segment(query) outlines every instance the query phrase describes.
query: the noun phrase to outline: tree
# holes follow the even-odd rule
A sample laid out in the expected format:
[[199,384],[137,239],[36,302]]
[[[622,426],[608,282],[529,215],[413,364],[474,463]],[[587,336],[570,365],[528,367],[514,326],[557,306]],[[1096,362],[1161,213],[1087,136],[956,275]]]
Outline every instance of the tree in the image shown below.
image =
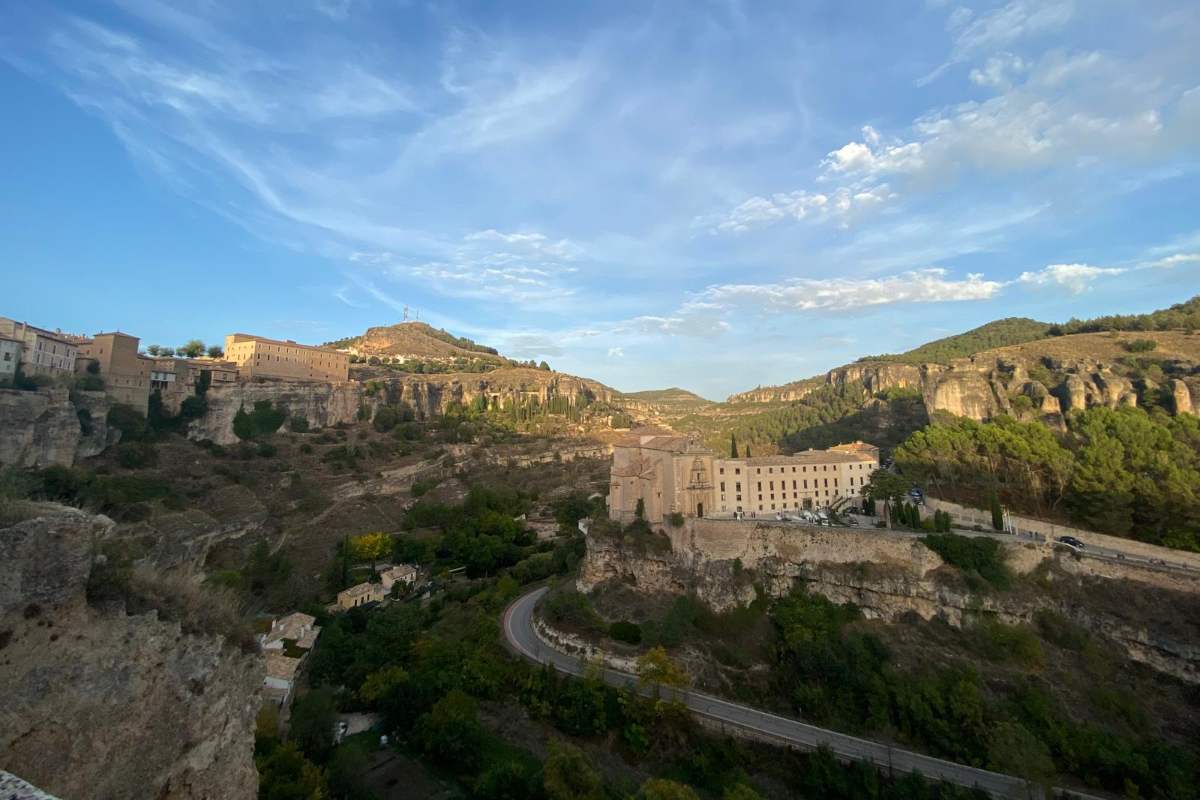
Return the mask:
[[737,443],[736,434],[731,432],[730,439],[730,450],[731,458],[738,459],[738,447]]
[[324,761],[333,747],[334,727],[336,723],[337,707],[333,691],[321,687],[303,695],[294,702],[289,725],[289,736],[307,756],[318,761]]
[[426,753],[442,763],[462,769],[470,769],[477,763],[484,738],[483,729],[479,722],[476,703],[470,696],[457,689],[451,691],[435,704],[429,712],[422,716],[418,724],[418,736]]
[[661,687],[681,688],[686,686],[688,682],[687,674],[667,653],[663,647],[659,646],[651,649],[637,659],[637,671],[639,686],[653,688],[656,695]]
[[176,349],[176,355],[189,358],[195,358],[201,356],[205,351],[205,345],[201,340],[193,339],[187,342],[181,347]]
[[599,776],[579,749],[567,743],[555,740],[550,743],[548,756],[543,767],[543,788],[548,800],[603,800],[604,795],[603,785]]
[[543,360],[538,366],[539,369],[543,371],[551,371],[551,369],[547,362]]
[[350,542],[351,552],[354,559],[361,562],[369,561],[374,572],[377,560],[384,557],[392,551],[393,543],[391,537],[385,532],[373,532],[351,537]]
[[745,450],[745,458],[749,459],[749,458],[753,457],[751,455],[751,450],[750,445],[746,445]]
[[146,351],[150,356],[170,355],[174,352],[170,347],[164,348],[163,346],[156,344],[151,344],[147,346]]
[[1018,776],[1038,786],[1047,786],[1056,773],[1055,764],[1045,744],[1036,736],[1022,725],[1014,722],[1001,722],[992,729],[987,746],[989,768],[996,771]]
[[721,800],[764,800],[760,794],[747,784],[743,783],[738,783],[725,789]]
[[207,348],[207,356],[214,359],[222,358],[224,354],[223,348],[217,345],[213,345]]
[[1003,530],[1004,526],[1004,513],[997,493],[993,490],[989,497],[989,506],[991,517],[992,525],[995,530]]
[[689,785],[670,780],[657,778],[648,780],[642,785],[638,794],[639,800],[700,800],[697,794]]
[[259,779],[259,799],[264,800],[326,800],[329,796],[323,772],[305,757],[292,741],[278,747],[258,763]]
[[635,520],[644,520],[645,516],[645,504],[643,498],[638,498],[635,507]]

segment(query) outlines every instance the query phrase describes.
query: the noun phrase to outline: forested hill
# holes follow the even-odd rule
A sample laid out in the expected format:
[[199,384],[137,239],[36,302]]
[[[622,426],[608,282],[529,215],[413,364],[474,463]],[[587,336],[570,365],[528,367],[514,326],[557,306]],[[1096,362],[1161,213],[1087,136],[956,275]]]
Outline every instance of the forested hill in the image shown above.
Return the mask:
[[1105,316],[1084,320],[1073,319],[1064,324],[1051,326],[1047,334],[1052,336],[1109,331],[1152,331],[1175,330],[1195,331],[1200,328],[1200,294],[1182,303],[1173,305],[1166,309],[1157,310],[1146,314]]
[[935,340],[903,353],[863,357],[857,361],[884,361],[917,365],[925,363],[938,363],[945,364],[957,358],[964,358],[986,350],[1029,342],[1049,336],[1052,328],[1050,324],[1027,318],[1011,317],[991,322],[966,332]]

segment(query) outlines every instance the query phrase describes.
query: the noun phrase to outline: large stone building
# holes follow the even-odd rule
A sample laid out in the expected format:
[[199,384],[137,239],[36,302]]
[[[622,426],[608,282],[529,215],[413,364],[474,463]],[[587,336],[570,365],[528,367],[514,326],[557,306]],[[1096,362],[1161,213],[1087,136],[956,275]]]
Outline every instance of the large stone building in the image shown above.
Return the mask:
[[113,402],[129,405],[143,414],[147,414],[150,389],[150,376],[154,360],[138,353],[139,338],[122,332],[98,333],[79,346],[77,372],[86,372],[92,363],[96,363],[99,375],[104,381],[104,391]]
[[225,337],[225,357],[238,365],[241,376],[246,380],[257,377],[339,382],[348,380],[349,355],[335,350],[299,344],[293,341],[281,341],[236,332]]
[[158,391],[164,407],[171,414],[178,413],[184,400],[194,395],[205,381],[209,387],[234,384],[238,381],[239,371],[237,365],[228,360],[200,357],[192,359],[170,356],[159,356],[152,359],[150,378],[150,392]]
[[20,367],[25,374],[60,375],[71,375],[74,371],[78,347],[77,338],[59,331],[50,331],[0,316],[0,337],[21,342]]
[[695,438],[657,430],[635,430],[613,444],[613,461],[608,502],[610,517],[627,523],[635,518],[640,500],[645,520],[655,525],[675,512],[687,517],[743,515],[753,517],[828,507],[858,499],[872,472],[879,467],[878,450],[861,442],[828,450],[809,450],[792,455],[739,458],[719,458]]

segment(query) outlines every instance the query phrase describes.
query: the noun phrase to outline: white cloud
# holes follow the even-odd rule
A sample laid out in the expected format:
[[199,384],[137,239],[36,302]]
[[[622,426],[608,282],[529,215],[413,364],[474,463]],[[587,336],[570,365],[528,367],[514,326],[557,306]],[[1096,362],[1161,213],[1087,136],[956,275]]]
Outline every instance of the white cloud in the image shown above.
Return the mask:
[[611,359],[618,358],[623,358],[625,354],[622,347],[610,347],[607,352],[607,357]]
[[1072,264],[1055,264],[1049,265],[1040,270],[1022,272],[1015,282],[1036,287],[1061,287],[1076,295],[1085,292],[1096,279],[1105,276],[1119,275],[1128,272],[1128,268],[1114,267],[1100,267],[1084,264],[1074,263]]
[[858,308],[903,303],[951,302],[988,299],[996,295],[1005,285],[1001,282],[986,280],[980,275],[970,273],[963,279],[951,278],[945,269],[929,268],[878,278],[797,278],[770,284],[727,284],[710,286],[699,295],[701,299],[725,308],[749,305],[761,310],[781,312],[810,311],[841,311]]
[[981,86],[1002,89],[1008,89],[1017,77],[1028,70],[1029,66],[1022,58],[1011,53],[1003,53],[989,58],[983,67],[973,68],[969,74],[969,79],[974,83]]
[[1196,263],[1200,263],[1200,253],[1192,253],[1190,254],[1176,254],[1151,261],[1138,264],[1138,268],[1161,268],[1168,269],[1187,264]]
[[1070,0],[1015,0],[999,8],[976,16],[967,8],[958,8],[948,16],[946,28],[953,36],[954,42],[949,59],[917,82],[918,86],[926,85],[937,78],[952,66],[963,62],[977,55],[1010,45],[1022,39],[1046,33],[1063,27],[1074,15],[1074,3]]
[[751,229],[787,219],[824,222],[833,220],[840,227],[847,228],[858,218],[885,205],[896,197],[886,184],[876,184],[857,189],[842,187],[830,192],[817,192],[799,191],[775,194],[770,197],[753,197],[736,207],[712,226],[713,233],[743,233]]

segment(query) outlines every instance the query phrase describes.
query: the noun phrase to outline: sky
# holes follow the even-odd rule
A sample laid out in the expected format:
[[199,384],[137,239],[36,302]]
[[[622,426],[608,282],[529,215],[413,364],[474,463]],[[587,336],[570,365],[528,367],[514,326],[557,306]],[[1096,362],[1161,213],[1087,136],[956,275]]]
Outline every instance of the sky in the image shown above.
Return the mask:
[[386,0],[0,2],[0,314],[83,334],[120,328],[150,343],[217,342],[234,330],[318,344],[410,317],[626,391],[679,386],[710,397],[810,376],[864,355],[895,352],[1005,316],[1053,320],[1156,309],[1200,293],[1200,8],[1193,1],[1071,0],[836,2],[406,2]]

